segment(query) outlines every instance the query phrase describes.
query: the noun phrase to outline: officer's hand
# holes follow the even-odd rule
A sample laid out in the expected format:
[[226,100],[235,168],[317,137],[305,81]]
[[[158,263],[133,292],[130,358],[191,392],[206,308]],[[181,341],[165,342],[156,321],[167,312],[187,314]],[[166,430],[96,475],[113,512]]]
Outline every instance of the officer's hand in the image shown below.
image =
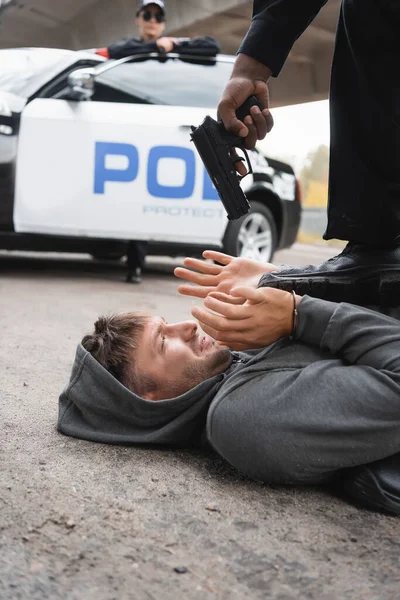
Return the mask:
[[[202,260],[191,258],[185,258],[184,263],[187,268],[178,267],[174,269],[174,274],[180,278],[197,285],[181,284],[178,288],[178,292],[184,295],[192,296],[200,298],[205,298],[210,292],[217,291],[230,294],[232,288],[236,286],[247,286],[256,288],[261,277],[264,273],[275,271],[278,267],[270,263],[263,263],[244,258],[238,258],[220,252],[207,250],[203,252],[203,257],[215,261],[221,264],[211,264]],[[243,303],[243,299],[236,297],[234,302]]]
[[[226,129],[239,136],[246,138],[246,148],[254,148],[257,140],[263,139],[273,126],[273,119],[269,109],[269,92],[267,82],[271,74],[270,69],[256,60],[244,54],[239,54],[235,62],[231,77],[225,88],[218,106],[218,116],[223,122]],[[255,95],[257,99],[264,108],[261,112],[257,106],[250,108],[250,115],[246,116],[243,123],[237,118],[235,112],[251,95]]]
[[170,52],[174,49],[174,44],[178,44],[178,40],[176,38],[168,37],[162,37],[156,40],[156,42],[158,48],[163,50],[166,52]]
[[[231,295],[227,295],[220,292],[211,292],[204,301],[205,308],[195,307],[191,309],[192,315],[198,320],[203,331],[221,343],[226,345],[235,350],[242,350],[265,347],[281,338],[291,334],[293,325],[293,298],[292,293],[272,288],[260,288],[244,287],[240,286],[231,290]],[[237,297],[245,299],[245,304],[237,305],[235,301]],[[301,298],[296,296],[297,304]]]

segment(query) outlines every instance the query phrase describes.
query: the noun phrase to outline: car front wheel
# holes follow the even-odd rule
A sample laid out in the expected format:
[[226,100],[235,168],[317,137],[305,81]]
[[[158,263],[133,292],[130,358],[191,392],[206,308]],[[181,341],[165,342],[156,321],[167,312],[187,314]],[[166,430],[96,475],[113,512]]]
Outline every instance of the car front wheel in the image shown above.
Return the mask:
[[249,213],[237,220],[229,222],[226,231],[224,239],[224,250],[227,254],[251,259],[262,262],[270,262],[272,258],[277,245],[277,230],[274,218],[270,210],[261,202],[253,201]]

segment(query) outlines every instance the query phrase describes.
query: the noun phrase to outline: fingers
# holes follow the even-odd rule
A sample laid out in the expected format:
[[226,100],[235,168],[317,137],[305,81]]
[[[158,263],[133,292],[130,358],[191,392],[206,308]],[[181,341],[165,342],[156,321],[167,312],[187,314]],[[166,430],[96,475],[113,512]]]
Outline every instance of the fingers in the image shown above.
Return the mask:
[[209,293],[216,289],[214,286],[203,286],[197,285],[195,286],[187,284],[179,285],[177,289],[180,294],[193,297],[202,298],[206,298]]
[[169,38],[163,37],[156,40],[156,43],[158,47],[164,49],[168,53],[173,46],[172,42],[169,41]]
[[241,137],[246,137],[248,134],[248,130],[244,123],[237,118],[236,113],[236,104],[232,96],[229,95],[222,98],[218,106],[217,112],[218,116],[222,121],[226,129],[232,133]]
[[222,121],[226,129],[232,133],[241,137],[246,137],[249,132],[247,126],[237,118],[236,111],[254,91],[254,83],[252,80],[242,77],[237,78],[231,78],[227,83],[217,110],[218,116]]
[[261,105],[263,109],[256,105],[251,107],[250,112],[250,116],[246,117],[244,121],[250,131],[246,137],[246,146],[249,150],[254,147],[257,140],[262,140],[272,128],[273,124],[273,119],[268,107],[269,107],[269,92],[267,82],[260,80],[254,80],[254,94]]
[[173,274],[177,277],[198,285],[209,286],[216,286],[218,282],[215,277],[222,271],[222,267],[214,264],[206,263],[205,261],[192,258],[187,258],[183,261],[190,268],[176,267]]
[[208,309],[214,311],[232,321],[231,326],[237,328],[237,321],[243,321],[251,317],[252,311],[249,306],[245,306],[243,302],[237,303],[235,298],[227,294],[219,292],[212,292],[204,299],[204,306]]
[[254,106],[250,108],[250,112],[257,134],[257,139],[262,139],[266,134],[268,132],[267,117],[266,115],[270,115],[269,111],[266,107],[262,112],[258,106]]
[[208,275],[206,275],[180,267],[174,268],[174,275],[178,278],[184,279],[184,280],[200,285],[210,285],[210,281],[207,281]]
[[279,270],[281,267],[272,263],[264,263],[264,273],[270,273]]
[[[199,323],[202,330],[216,340],[219,344],[228,346],[234,350],[245,350],[250,348],[263,347],[257,343],[248,343],[242,339],[247,335],[240,332],[227,330],[223,331],[220,329],[209,325],[199,319]],[[238,341],[237,336],[241,336],[242,341]]]
[[237,152],[235,148],[231,148],[230,155],[235,166],[236,171],[242,176],[245,176],[247,173],[247,169],[238,153]]
[[263,294],[258,288],[254,288],[249,286],[238,286],[233,288],[232,288],[230,292],[231,296],[244,298],[248,301],[252,303],[256,303],[263,299]]
[[254,119],[255,116],[260,124],[260,126],[265,124],[268,119],[270,122],[269,103],[269,90],[268,85],[265,81],[261,79],[257,79],[254,83],[255,83],[254,95],[259,103],[262,107],[262,114],[260,110],[257,106],[251,108],[251,113]]
[[210,292],[209,296],[217,299],[223,302],[229,303],[235,305],[240,305],[245,303],[246,299],[243,297],[237,296],[235,297],[229,294],[230,286],[229,289],[227,293],[226,293],[222,291],[214,291]]
[[[235,342],[235,332],[230,331],[229,329],[223,330],[221,327],[219,322],[216,322],[215,326],[211,325],[207,322],[199,318],[198,320],[201,328],[204,332],[221,343],[230,346]],[[218,318],[222,320],[222,317]]]
[[272,115],[268,109],[264,109],[262,112],[267,124],[267,133],[269,133],[272,129],[274,125],[274,120]]
[[211,250],[207,250],[202,253],[204,258],[213,260],[218,262],[223,265],[226,265],[230,263],[235,257],[232,256],[221,252]]
[[221,272],[221,266],[206,262],[205,260],[189,257],[185,257],[184,262],[185,266],[198,271],[209,274],[216,275]]
[[[248,129],[248,134],[245,139],[245,145],[248,150],[254,148],[258,138],[258,131],[251,115],[247,115],[244,120],[244,122]],[[261,115],[261,112],[258,108],[258,111]],[[254,108],[252,106],[251,113]]]
[[[202,323],[220,332],[232,332],[233,328],[236,332],[243,331],[247,328],[247,320],[250,315],[246,314],[248,306],[236,306],[211,298],[207,297],[204,301],[205,306],[210,310],[198,306],[192,307],[191,311],[192,315]],[[218,314],[209,311],[218,311]]]
[[261,105],[264,109],[268,109],[269,105],[269,89],[266,80],[262,78],[258,77],[255,79],[253,79],[254,89],[253,93],[257,100]]
[[205,323],[198,319],[201,329],[207,334],[218,341],[221,345],[226,345],[230,346],[227,339],[225,339],[225,334],[209,326]]
[[[218,116],[223,122],[226,129],[236,135],[246,138],[245,142],[246,148],[250,149],[254,147],[257,141],[263,139],[273,126],[273,119],[269,109],[269,95],[268,86],[265,81],[256,79],[253,80],[244,78],[233,78],[228,83],[226,87],[222,98],[218,106]],[[238,119],[236,115],[237,108],[243,104],[248,97],[254,94],[263,108],[262,110],[257,106],[253,106],[250,110],[250,114],[245,117],[243,122]]]
[[213,330],[212,336],[219,340],[224,341],[226,338],[221,335],[231,331],[231,323],[224,317],[220,315],[215,314],[201,307],[195,306],[191,308],[191,313],[194,318],[198,320],[203,330],[207,332],[204,328],[206,327]]
[[250,110],[250,116],[246,117],[244,121],[249,130],[249,134],[246,137],[246,148],[250,149],[255,147],[257,140],[263,139],[272,128],[273,124],[273,119],[269,109],[260,110],[259,106],[253,106]]
[[245,140],[246,149],[252,149],[256,144],[257,140],[261,140],[271,131],[274,121],[269,109],[264,109],[262,112],[257,106],[253,106],[250,110],[251,116],[245,116],[244,122],[248,128],[249,132]]
[[208,286],[215,288],[217,284],[215,280],[214,276],[193,271],[179,267],[177,267],[174,271],[175,276],[197,285]]

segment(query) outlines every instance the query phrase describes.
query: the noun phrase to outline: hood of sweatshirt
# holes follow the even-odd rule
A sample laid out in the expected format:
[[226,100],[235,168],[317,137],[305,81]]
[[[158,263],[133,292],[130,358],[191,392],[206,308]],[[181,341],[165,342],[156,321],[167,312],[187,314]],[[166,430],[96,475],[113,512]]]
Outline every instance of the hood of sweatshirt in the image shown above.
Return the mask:
[[[227,372],[209,378],[180,396],[171,399],[158,401],[149,401],[137,395],[128,389],[117,380],[105,369],[79,344],[77,349],[70,380],[59,399],[59,413],[57,427],[62,434],[97,442],[116,444],[137,444],[196,445],[200,443],[205,429],[207,413],[210,404],[226,376]],[[240,361],[239,353],[234,353],[236,360]],[[234,362],[228,372],[236,367]]]

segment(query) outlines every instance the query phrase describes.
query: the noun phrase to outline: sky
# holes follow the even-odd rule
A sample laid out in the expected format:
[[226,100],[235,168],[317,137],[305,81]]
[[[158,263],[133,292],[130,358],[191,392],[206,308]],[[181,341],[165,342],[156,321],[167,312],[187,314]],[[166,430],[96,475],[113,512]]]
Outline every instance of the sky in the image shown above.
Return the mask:
[[257,144],[268,157],[280,159],[290,163],[297,173],[302,167],[307,153],[322,144],[329,145],[329,104],[328,100],[321,101],[270,109],[274,119],[274,127],[264,140]]

